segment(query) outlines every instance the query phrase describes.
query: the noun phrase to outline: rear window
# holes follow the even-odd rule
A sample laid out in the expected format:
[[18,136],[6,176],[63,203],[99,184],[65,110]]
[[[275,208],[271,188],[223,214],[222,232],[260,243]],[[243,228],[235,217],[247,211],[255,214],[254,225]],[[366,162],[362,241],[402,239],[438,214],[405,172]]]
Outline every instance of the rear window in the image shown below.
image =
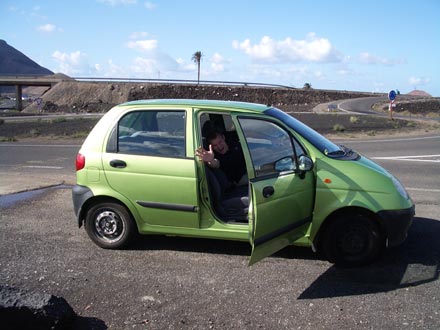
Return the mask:
[[181,158],[186,157],[185,146],[185,111],[137,111],[126,114],[118,123],[117,128],[114,132],[116,139],[110,139],[116,141],[116,152],[120,153],[153,156]]

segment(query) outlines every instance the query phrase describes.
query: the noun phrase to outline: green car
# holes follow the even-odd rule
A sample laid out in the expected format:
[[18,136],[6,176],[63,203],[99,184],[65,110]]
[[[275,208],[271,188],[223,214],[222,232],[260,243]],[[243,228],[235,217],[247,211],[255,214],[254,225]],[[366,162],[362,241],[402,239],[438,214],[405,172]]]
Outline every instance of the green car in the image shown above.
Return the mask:
[[[74,208],[79,227],[83,225],[91,240],[102,248],[124,248],[139,234],[197,237],[251,242],[252,250],[250,265],[290,245],[306,246],[320,252],[331,262],[345,266],[355,266],[369,263],[376,259],[384,248],[397,245],[404,241],[415,214],[415,207],[407,192],[398,180],[376,163],[350,149],[335,144],[293,117],[274,107],[252,103],[206,100],[163,99],[134,101],[119,105],[107,112],[92,130],[79,151],[76,161],[77,182],[72,191]],[[243,171],[241,180],[231,180],[234,171]],[[216,139],[208,137],[215,129]],[[225,158],[232,151],[237,152],[231,157]]]

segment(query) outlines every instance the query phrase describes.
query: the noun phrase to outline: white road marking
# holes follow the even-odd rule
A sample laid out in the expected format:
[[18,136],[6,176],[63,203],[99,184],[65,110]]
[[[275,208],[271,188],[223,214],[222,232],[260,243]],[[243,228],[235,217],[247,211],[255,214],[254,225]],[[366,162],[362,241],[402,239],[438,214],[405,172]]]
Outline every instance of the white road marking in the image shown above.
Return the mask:
[[35,165],[28,165],[24,166],[21,167],[25,168],[30,168],[47,169],[62,169],[65,167],[55,166],[51,166]]
[[359,139],[355,139],[349,140],[344,139],[338,140],[340,139],[334,139],[334,141],[342,141],[345,143],[351,143],[355,144],[360,143],[372,143],[393,142],[410,141],[425,140],[436,139],[440,139],[440,136],[428,136],[426,137],[419,137],[399,138],[384,139],[372,140],[365,139],[363,140]]
[[45,145],[35,144],[18,144],[4,143],[0,143],[0,147],[28,147],[47,148],[59,148],[57,147],[65,148],[69,148],[73,147],[76,148],[80,148],[81,146],[82,145],[63,144],[49,144]]
[[[437,155],[425,155],[401,156],[381,157],[371,157],[371,159],[376,160],[393,160],[404,161],[423,162],[440,163],[440,158],[440,154],[435,154]],[[439,159],[426,159],[428,158],[439,158]]]
[[408,191],[412,191],[427,192],[440,193],[440,189],[421,188],[407,187],[404,188]]

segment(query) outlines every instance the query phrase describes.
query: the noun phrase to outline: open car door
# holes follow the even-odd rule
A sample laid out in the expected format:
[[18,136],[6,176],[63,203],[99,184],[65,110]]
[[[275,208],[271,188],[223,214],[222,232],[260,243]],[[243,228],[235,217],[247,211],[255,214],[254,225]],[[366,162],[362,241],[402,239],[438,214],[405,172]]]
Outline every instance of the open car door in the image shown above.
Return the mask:
[[239,120],[250,156],[254,173],[250,178],[250,183],[252,195],[249,213],[250,233],[250,242],[252,246],[252,252],[249,264],[251,265],[291,244],[297,239],[305,235],[312,220],[315,184],[312,169],[313,163],[302,148],[287,131],[275,123],[263,119],[241,117]]
[[250,221],[251,229],[251,233],[250,242],[252,246],[252,252],[249,265],[251,265],[291,244],[295,240],[305,235],[312,219],[312,208],[314,195],[312,189],[301,189],[300,187],[308,186],[312,188],[313,184],[312,173],[309,172],[301,179],[298,174],[293,173],[289,174],[284,174],[277,178],[267,179],[251,183],[252,189],[252,213]]

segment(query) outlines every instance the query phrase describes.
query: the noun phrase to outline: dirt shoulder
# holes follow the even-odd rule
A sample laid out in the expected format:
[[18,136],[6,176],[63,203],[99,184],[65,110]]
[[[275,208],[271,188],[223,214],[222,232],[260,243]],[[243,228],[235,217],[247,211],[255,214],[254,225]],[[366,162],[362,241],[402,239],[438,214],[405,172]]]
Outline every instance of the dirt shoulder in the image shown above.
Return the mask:
[[[374,116],[365,116],[341,113],[289,113],[294,117],[298,119],[325,136],[335,137],[354,138],[359,137],[390,136],[426,134],[439,130],[440,126],[439,122],[424,120],[406,120],[400,119],[390,120],[386,117]],[[4,142],[19,141],[31,139],[36,139],[48,141],[60,141],[73,140],[80,143],[88,134],[100,118],[85,118],[78,116],[78,118],[68,118],[62,117],[29,121],[11,122],[7,121],[0,124],[0,142]]]

